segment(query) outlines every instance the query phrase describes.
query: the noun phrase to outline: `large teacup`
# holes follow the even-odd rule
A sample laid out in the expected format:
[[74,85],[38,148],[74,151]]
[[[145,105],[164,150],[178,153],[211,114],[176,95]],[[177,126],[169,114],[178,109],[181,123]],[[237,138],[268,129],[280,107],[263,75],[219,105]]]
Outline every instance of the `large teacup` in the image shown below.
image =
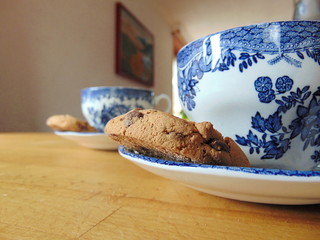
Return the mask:
[[235,28],[209,35],[188,44],[177,54],[179,95],[184,112],[192,121],[210,121],[223,135],[232,137],[241,147],[248,157],[252,165],[258,167],[305,170],[313,170],[320,162],[320,21],[285,21],[283,22],[272,22]]

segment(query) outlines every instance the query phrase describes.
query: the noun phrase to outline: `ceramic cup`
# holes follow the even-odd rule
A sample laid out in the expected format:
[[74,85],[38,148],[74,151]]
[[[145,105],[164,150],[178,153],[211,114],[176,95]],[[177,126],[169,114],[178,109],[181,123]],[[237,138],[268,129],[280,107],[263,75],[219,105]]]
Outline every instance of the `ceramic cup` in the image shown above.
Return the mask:
[[209,35],[190,43],[180,50],[177,56],[179,96],[183,110],[190,120],[197,121],[210,121],[223,135],[233,138],[247,155],[252,165],[256,167],[302,170],[314,170],[316,166],[320,164],[320,21],[284,21],[282,22],[272,22],[235,28]]
[[165,111],[169,112],[171,108],[171,100],[169,96],[165,94],[161,94],[156,96],[154,92],[150,90],[141,88],[117,87],[118,86],[110,87],[106,87],[103,86],[99,87],[91,87],[82,89],[81,94],[81,104],[82,112],[84,116],[90,125],[93,126],[101,132],[103,132],[106,124],[109,120],[117,116],[124,114],[133,109],[136,108],[148,109],[155,108],[161,100],[165,100],[167,103],[167,107]]

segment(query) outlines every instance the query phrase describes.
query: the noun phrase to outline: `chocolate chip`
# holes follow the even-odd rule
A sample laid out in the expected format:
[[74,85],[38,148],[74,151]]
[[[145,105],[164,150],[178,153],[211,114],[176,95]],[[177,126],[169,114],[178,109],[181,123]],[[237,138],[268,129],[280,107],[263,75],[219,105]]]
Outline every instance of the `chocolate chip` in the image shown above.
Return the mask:
[[212,141],[209,145],[214,149],[218,151],[223,151],[230,152],[230,150],[229,146],[225,143],[221,141],[217,140],[213,140],[215,141]]
[[139,110],[141,109],[135,109],[127,113],[126,117],[128,118],[132,118],[136,117],[139,118],[143,117],[143,112],[142,114]]
[[139,109],[134,109],[136,110],[133,110],[127,113],[123,121],[123,122],[126,128],[127,127],[128,127],[132,125],[138,118],[142,118],[144,115],[143,113],[139,112]]

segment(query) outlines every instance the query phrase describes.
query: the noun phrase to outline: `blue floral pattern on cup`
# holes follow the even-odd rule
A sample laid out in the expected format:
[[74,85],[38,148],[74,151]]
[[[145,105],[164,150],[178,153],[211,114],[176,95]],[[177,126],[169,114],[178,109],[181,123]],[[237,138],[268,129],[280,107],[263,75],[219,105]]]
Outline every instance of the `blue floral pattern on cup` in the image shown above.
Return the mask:
[[95,88],[87,88],[82,90],[81,100],[82,102],[82,111],[89,124],[95,127],[102,133],[107,122],[113,118],[126,113],[132,109],[137,108],[152,108],[154,103],[154,95],[153,91],[140,89],[120,87],[106,87],[104,88],[99,87]]
[[[267,60],[268,65],[274,65],[282,61],[300,69],[303,60],[307,57],[312,59],[320,65],[320,22],[306,21],[294,21],[290,22],[282,22],[268,23],[237,28],[204,37],[189,44],[180,51],[177,56],[178,68],[178,82],[179,94],[181,102],[191,112],[196,106],[195,98],[198,90],[197,85],[201,80],[206,72],[227,71],[234,67],[238,67],[239,72],[243,72],[261,61],[266,61],[266,56],[274,55],[272,59]],[[221,55],[215,60],[212,51],[212,46],[211,37],[218,35],[221,49],[222,47]],[[264,95],[269,102],[268,97],[273,97],[272,91],[268,95]],[[276,30],[280,31],[278,35],[271,34]],[[291,34],[298,31],[299,35]],[[265,41],[269,37],[271,41]]]
[[[293,153],[288,149],[301,145],[301,150],[308,155],[311,162],[320,166],[320,85],[308,82],[299,84],[302,75],[299,75],[306,68],[320,66],[320,21],[289,21],[268,23],[235,28],[204,37],[189,44],[180,51],[177,56],[178,70],[178,82],[179,96],[184,109],[192,115],[202,110],[197,108],[197,95],[200,95],[201,101],[200,106],[205,98],[206,90],[203,95],[199,87],[202,80],[207,84],[211,81],[215,81],[215,74],[217,74],[217,81],[221,81],[223,74],[239,77],[244,76],[246,84],[252,80],[252,86],[256,94],[260,106],[266,106],[266,110],[256,110],[248,115],[248,126],[238,131],[242,133],[233,132],[235,141],[254,158],[263,160],[277,160],[283,157],[287,152],[291,159]],[[264,67],[268,69],[265,75],[261,74],[257,75],[255,71]],[[292,113],[295,117],[288,122],[287,116],[291,116]],[[285,66],[291,69],[285,74]],[[296,69],[299,74],[292,73],[292,69]],[[302,164],[295,164],[303,168]],[[300,79],[294,79],[297,75]],[[262,164],[268,165],[267,161]],[[274,68],[274,72],[269,72]],[[247,79],[249,75],[252,79]]]
[[[291,91],[294,82],[289,76],[283,76],[276,79],[275,90],[273,87],[273,80],[269,77],[262,76],[256,79],[254,83],[255,90],[258,92],[258,97],[261,102],[266,104],[275,101],[278,106],[274,113],[266,117],[261,116],[260,112],[256,112],[255,116],[251,117],[251,128],[246,136],[242,136],[236,135],[236,143],[250,148],[250,154],[263,152],[264,154],[260,159],[279,159],[285,154],[290,147],[291,140],[299,136],[304,143],[303,150],[307,149],[310,146],[320,146],[320,87],[314,92],[309,91],[309,86],[302,87],[304,89],[297,88],[296,91]],[[296,108],[296,117],[288,126],[284,126],[282,122],[282,115],[292,108]],[[316,163],[320,163],[320,156],[319,151],[315,151],[311,158]],[[255,131],[263,134],[261,138],[254,134]],[[305,102],[311,98],[308,105],[305,107]],[[285,96],[282,95],[288,92],[290,93]],[[281,95],[281,98],[276,98]]]

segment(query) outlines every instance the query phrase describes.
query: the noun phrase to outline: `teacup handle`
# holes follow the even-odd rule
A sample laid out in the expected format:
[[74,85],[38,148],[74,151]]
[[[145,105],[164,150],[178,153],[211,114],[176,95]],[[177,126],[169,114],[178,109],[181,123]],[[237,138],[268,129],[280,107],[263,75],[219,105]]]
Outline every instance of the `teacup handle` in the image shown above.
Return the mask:
[[171,102],[171,98],[166,94],[160,94],[156,96],[155,97],[155,105],[157,105],[163,98],[167,103],[167,107],[165,111],[166,112],[170,112],[171,110],[172,103]]

